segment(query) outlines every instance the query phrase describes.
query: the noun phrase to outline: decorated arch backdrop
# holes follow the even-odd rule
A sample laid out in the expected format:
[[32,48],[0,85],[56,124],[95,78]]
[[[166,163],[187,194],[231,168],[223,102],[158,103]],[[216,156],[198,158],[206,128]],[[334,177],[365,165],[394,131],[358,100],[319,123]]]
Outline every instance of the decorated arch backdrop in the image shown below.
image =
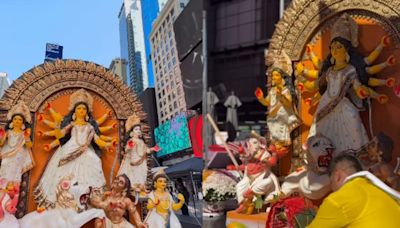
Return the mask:
[[[329,52],[330,31],[334,21],[341,15],[346,12],[356,20],[359,27],[359,45],[357,49],[359,52],[366,56],[379,44],[381,38],[385,35],[391,36],[391,45],[383,50],[376,63],[384,62],[390,55],[394,55],[397,61],[400,62],[400,1],[396,0],[366,0],[362,1],[342,0],[293,0],[289,7],[285,11],[283,16],[277,25],[269,46],[266,61],[266,66],[271,66],[275,59],[284,49],[294,63],[306,59],[306,44],[313,44],[313,50],[320,59],[325,59]],[[385,94],[389,97],[389,101],[385,104],[378,104],[374,99],[372,102],[372,130],[374,135],[383,132],[391,137],[395,142],[393,158],[400,156],[400,118],[396,117],[400,111],[400,98],[396,96],[393,88],[378,87],[377,92]],[[304,143],[311,125],[313,115],[316,110],[305,104],[304,100],[313,94],[303,94],[298,105],[298,109],[304,122],[299,135],[294,141],[293,145],[296,152],[301,151],[301,145]],[[377,75],[378,78],[383,79],[390,77],[395,77],[397,86],[400,80],[400,63],[387,68]],[[368,112],[363,112],[361,115],[368,132],[370,132]],[[305,67],[312,67],[311,61],[305,61]],[[285,165],[283,172],[287,174],[290,166]],[[268,78],[269,83],[272,78]]]
[[[58,60],[55,62],[47,62],[30,70],[14,81],[0,101],[0,124],[5,125],[7,111],[20,100],[24,101],[29,107],[33,120],[33,131],[34,145],[32,150],[36,165],[32,170],[24,175],[21,185],[21,192],[18,206],[17,217],[22,217],[23,215],[36,209],[36,205],[32,193],[48,161],[55,150],[49,152],[43,151],[43,146],[51,141],[51,139],[40,137],[36,134],[40,130],[44,131],[48,130],[37,118],[40,113],[44,114],[46,119],[51,119],[45,109],[47,103],[51,103],[52,107],[58,112],[63,115],[67,114],[69,103],[69,97],[75,91],[82,88],[86,89],[94,98],[93,111],[94,118],[98,118],[109,111],[113,114],[103,125],[109,125],[116,124],[116,128],[107,133],[108,136],[117,137],[119,143],[116,149],[112,152],[107,152],[103,151],[102,163],[105,176],[108,186],[110,180],[115,176],[118,170],[122,152],[124,147],[123,140],[125,133],[124,125],[127,118],[135,112],[145,124],[146,115],[142,110],[142,106],[133,92],[122,82],[120,78],[101,66],[94,63],[77,60]],[[148,139],[149,126],[144,124],[143,130],[145,139]],[[112,171],[113,163],[115,166]]]

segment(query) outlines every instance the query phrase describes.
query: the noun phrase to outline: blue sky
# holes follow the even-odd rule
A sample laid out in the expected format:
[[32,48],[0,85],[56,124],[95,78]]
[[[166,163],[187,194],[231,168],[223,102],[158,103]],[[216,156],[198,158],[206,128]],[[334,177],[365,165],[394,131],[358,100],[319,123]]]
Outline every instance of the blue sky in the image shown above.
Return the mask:
[[81,59],[94,62],[102,65],[108,67],[112,59],[120,56],[119,34],[118,21],[118,14],[123,0],[0,0],[0,72],[7,72],[11,80],[15,80],[24,72],[35,66],[43,63],[45,55],[45,47],[47,42],[52,43],[56,43],[64,46],[63,58]]

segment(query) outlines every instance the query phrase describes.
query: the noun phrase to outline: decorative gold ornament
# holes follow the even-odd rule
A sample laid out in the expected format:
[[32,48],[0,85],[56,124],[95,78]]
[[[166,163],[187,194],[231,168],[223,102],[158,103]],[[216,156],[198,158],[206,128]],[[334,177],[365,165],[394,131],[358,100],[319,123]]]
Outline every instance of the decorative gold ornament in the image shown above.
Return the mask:
[[22,101],[19,101],[16,105],[11,108],[7,114],[7,120],[10,121],[11,121],[13,116],[17,114],[18,114],[22,115],[26,123],[31,123],[31,115],[29,109],[26,104]]
[[76,104],[80,103],[84,103],[87,105],[88,109],[88,111],[92,112],[93,104],[93,97],[84,89],[80,89],[72,94],[70,98],[70,102],[69,111],[71,111],[75,108]]
[[288,75],[291,76],[293,72],[292,63],[291,59],[290,58],[285,51],[286,50],[282,50],[281,54],[277,56],[273,64],[271,69],[273,70],[276,68],[277,68],[283,71]]
[[138,115],[136,115],[136,113],[130,116],[129,117],[126,122],[125,125],[126,132],[129,132],[135,125],[139,125],[141,122],[141,121]]
[[164,168],[160,168],[157,172],[155,172],[153,176],[153,180],[156,180],[154,178],[159,175],[166,175]]
[[346,39],[350,41],[354,47],[357,47],[359,43],[358,40],[358,26],[356,22],[349,14],[345,13],[333,24],[331,36],[331,40],[337,37],[340,37]]

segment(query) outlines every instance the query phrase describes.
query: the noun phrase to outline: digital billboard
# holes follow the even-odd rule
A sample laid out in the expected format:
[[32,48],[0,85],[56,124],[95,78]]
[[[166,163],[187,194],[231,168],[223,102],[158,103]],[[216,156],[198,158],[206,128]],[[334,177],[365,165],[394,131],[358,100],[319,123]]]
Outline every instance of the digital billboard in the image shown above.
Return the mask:
[[161,149],[160,151],[156,153],[158,158],[159,157],[163,156],[186,149],[191,147],[190,137],[189,136],[188,125],[186,117],[183,112],[178,116],[156,128],[154,132],[156,142]]

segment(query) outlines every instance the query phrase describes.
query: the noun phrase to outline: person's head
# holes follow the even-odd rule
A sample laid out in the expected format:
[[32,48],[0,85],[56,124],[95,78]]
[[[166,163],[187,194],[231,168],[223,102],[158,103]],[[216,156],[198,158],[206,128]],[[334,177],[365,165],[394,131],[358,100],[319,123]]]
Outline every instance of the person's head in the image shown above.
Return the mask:
[[131,137],[133,137],[138,138],[142,136],[142,131],[141,126],[142,125],[138,124],[134,126],[131,132]]
[[74,114],[75,119],[82,119],[86,121],[88,121],[89,118],[88,113],[88,107],[86,103],[80,102],[76,104],[74,108]]
[[118,192],[127,191],[127,193],[130,188],[130,181],[126,174],[122,174],[122,175],[117,176],[114,180],[112,184],[112,189],[118,191]]
[[330,177],[331,187],[333,191],[337,191],[344,183],[344,180],[349,176],[357,172],[359,172],[363,170],[362,166],[359,160],[355,157],[349,154],[343,153],[339,154],[339,155],[332,159],[329,166],[329,173]]
[[24,130],[31,127],[30,122],[31,124],[31,114],[28,107],[27,106],[24,102],[20,101],[10,109],[7,114],[7,123],[5,127],[5,130],[15,129],[16,130]]
[[182,178],[177,178],[177,182],[183,184],[183,182]]
[[156,189],[160,189],[165,190],[167,187],[167,176],[164,174],[157,174],[153,179],[153,188]]
[[14,114],[9,122],[6,126],[7,126],[6,129],[11,129],[24,130],[24,129],[29,127],[29,125],[30,124],[26,123],[25,119],[22,114],[17,114],[19,113],[15,114]]
[[333,62],[337,61],[342,62],[349,62],[350,60],[349,50],[350,50],[352,46],[350,41],[349,41],[346,39],[340,37],[336,37],[331,41],[330,48],[330,52],[333,59],[334,59]]
[[283,79],[282,72],[280,70],[276,69],[274,69],[271,74],[272,78],[272,85],[275,86],[282,85],[280,86],[284,85],[284,81]]
[[331,42],[329,48],[330,48],[330,52],[326,59],[323,61],[321,69],[319,73],[321,77],[326,71],[338,61],[341,62],[345,61],[354,67],[355,67],[358,77],[358,78],[362,84],[368,84],[368,74],[365,69],[366,65],[364,58],[355,48],[349,40],[345,38],[341,37],[335,37]]
[[247,143],[247,147],[248,149],[251,153],[255,153],[258,149],[259,150],[261,146],[261,144],[258,138],[254,136],[252,136],[248,139]]
[[88,104],[87,104],[84,102],[77,102],[70,110],[68,114],[64,117],[62,124],[62,128],[63,127],[67,125],[71,122],[76,120],[77,119],[83,120],[92,124],[93,125],[92,123],[94,120],[89,109]]

